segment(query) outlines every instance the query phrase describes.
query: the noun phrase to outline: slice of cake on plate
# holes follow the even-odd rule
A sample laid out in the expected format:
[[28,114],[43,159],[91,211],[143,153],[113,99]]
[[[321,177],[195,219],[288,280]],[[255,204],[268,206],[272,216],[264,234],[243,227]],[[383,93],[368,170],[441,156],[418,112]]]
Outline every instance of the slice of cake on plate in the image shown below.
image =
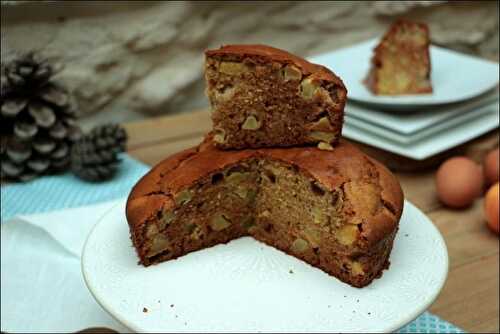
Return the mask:
[[429,51],[430,40],[429,35],[429,30],[426,24],[407,21],[403,20],[399,20],[393,24],[376,47],[371,62],[371,67],[365,82],[368,88],[376,95],[393,95],[416,94],[432,93],[431,78],[430,80],[431,65]]

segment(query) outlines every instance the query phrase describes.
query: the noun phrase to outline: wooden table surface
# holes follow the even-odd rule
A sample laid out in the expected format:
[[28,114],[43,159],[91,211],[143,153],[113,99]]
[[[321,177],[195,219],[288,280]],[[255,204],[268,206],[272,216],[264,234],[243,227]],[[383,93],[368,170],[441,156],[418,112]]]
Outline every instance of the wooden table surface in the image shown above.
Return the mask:
[[[448,279],[438,298],[430,308],[431,312],[469,332],[499,332],[499,238],[489,231],[484,221],[482,206],[483,199],[476,200],[473,206],[465,210],[451,210],[442,206],[436,198],[434,188],[434,169],[422,172],[397,173],[406,197],[428,215],[444,236],[448,249],[450,262]],[[208,111],[204,110],[175,116],[166,116],[125,124],[129,137],[129,154],[135,158],[152,166],[172,153],[198,144],[206,132],[210,130],[211,123]],[[477,160],[481,159],[486,151],[498,145],[498,131],[494,131],[466,145],[466,154]]]

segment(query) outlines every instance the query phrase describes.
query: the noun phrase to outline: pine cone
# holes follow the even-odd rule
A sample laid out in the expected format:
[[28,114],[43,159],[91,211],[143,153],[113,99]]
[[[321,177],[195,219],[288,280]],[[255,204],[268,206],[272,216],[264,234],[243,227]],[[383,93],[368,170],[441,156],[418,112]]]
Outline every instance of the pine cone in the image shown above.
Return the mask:
[[51,80],[56,71],[54,67],[34,53],[31,53],[20,57],[8,64],[1,64],[1,105],[0,114],[2,119],[0,127],[1,141],[1,156],[2,162],[1,177],[14,180],[27,181],[40,175],[62,171],[69,167],[70,157],[70,148],[75,140],[81,138],[81,130],[75,125],[76,111],[76,105],[70,95],[63,87]]
[[71,168],[74,174],[85,180],[92,181],[103,181],[113,177],[120,163],[119,153],[124,152],[126,147],[127,135],[124,129],[118,125],[109,124],[96,127],[88,134],[74,144],[71,154]]
[[104,125],[95,127],[91,131],[88,136],[88,137],[92,138],[93,141],[101,143],[101,146],[104,146],[104,140],[108,145],[106,146],[111,147],[119,153],[126,151],[127,134],[124,128],[117,124],[106,124]]

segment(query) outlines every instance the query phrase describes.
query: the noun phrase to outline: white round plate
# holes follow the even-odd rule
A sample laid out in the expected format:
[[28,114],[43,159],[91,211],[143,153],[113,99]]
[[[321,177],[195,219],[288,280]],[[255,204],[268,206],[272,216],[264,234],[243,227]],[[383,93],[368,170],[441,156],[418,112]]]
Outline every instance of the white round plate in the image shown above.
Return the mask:
[[390,260],[392,265],[381,277],[362,289],[354,288],[295,258],[247,237],[186,255],[176,260],[145,268],[137,264],[138,260],[131,243],[124,213],[125,202],[116,206],[99,221],[89,236],[84,248],[82,259],[82,269],[87,286],[101,306],[119,321],[132,330],[139,332],[373,332],[391,332],[407,324],[427,309],[437,296],[445,281],[448,269],[448,257],[445,244],[439,232],[425,215],[409,202],[405,202],[405,208]]
[[489,61],[432,45],[430,49],[431,63],[431,78],[433,89],[433,94],[425,94],[394,96],[373,95],[366,87],[363,82],[369,70],[373,49],[380,39],[374,39],[343,49],[309,58],[309,61],[326,66],[341,77],[348,90],[348,98],[354,101],[361,102],[388,109],[398,108],[399,112],[412,109],[416,106],[427,106],[451,103],[466,100],[484,93],[498,85],[499,79],[499,63]]

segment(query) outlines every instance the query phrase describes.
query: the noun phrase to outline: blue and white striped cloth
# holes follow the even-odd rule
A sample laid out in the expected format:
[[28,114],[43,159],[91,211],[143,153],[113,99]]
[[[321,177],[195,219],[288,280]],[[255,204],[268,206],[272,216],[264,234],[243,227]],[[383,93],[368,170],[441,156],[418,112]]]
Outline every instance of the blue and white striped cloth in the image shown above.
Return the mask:
[[[47,212],[62,209],[94,204],[105,201],[121,198],[127,195],[131,188],[141,176],[145,174],[149,168],[144,164],[133,159],[127,155],[123,155],[123,161],[117,176],[109,181],[101,183],[90,183],[82,181],[70,174],[43,177],[24,184],[10,184],[1,186],[1,221],[3,222],[19,214],[30,214]],[[432,314],[425,312],[412,322],[398,331],[400,333],[464,333],[464,331]]]
[[121,156],[122,162],[116,176],[109,181],[98,183],[85,182],[70,173],[52,176],[46,176],[39,178],[27,183],[10,184],[1,187],[1,222],[5,221],[19,214],[27,215],[94,204],[101,202],[113,200],[126,196],[132,187],[138,180],[143,175],[149,170],[149,167],[125,154]]

